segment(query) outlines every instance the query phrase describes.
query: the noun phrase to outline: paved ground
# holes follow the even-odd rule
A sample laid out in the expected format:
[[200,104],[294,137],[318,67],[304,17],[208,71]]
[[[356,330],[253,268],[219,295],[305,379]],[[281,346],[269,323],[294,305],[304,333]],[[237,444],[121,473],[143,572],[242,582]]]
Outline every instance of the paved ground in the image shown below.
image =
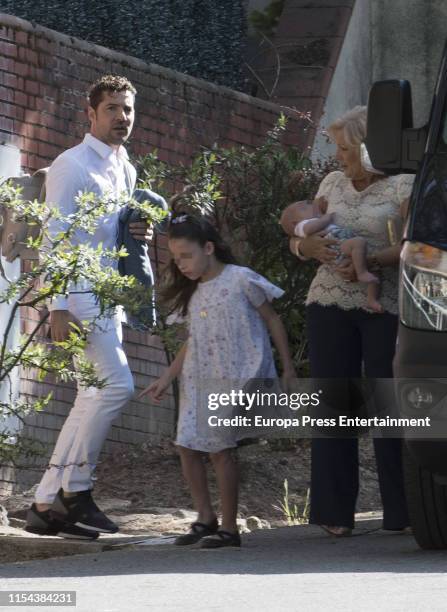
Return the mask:
[[[360,522],[359,536],[342,539],[329,538],[316,527],[306,526],[259,531],[243,537],[243,548],[214,551],[175,547],[169,544],[103,552],[0,566],[0,590],[39,590],[48,589],[77,591],[77,611],[111,612],[158,610],[169,611],[252,610],[343,611],[378,611],[395,612],[446,611],[447,552],[421,552],[411,536],[380,531],[367,532],[379,525],[377,521]],[[51,609],[39,607],[31,610]]]

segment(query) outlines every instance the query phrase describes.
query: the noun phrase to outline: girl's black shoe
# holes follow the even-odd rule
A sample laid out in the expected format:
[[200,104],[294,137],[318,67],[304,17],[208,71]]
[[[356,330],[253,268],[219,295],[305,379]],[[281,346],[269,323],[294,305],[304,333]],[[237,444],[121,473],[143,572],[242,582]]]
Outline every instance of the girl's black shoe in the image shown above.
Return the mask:
[[211,524],[206,524],[199,522],[193,522],[188,533],[179,536],[175,539],[174,544],[177,545],[190,545],[196,543],[203,538],[217,533],[218,529],[218,522],[216,517]]
[[200,548],[209,549],[219,548],[224,547],[241,547],[241,540],[240,536],[238,532],[234,533],[223,530],[217,530],[216,534],[203,538],[200,544]]

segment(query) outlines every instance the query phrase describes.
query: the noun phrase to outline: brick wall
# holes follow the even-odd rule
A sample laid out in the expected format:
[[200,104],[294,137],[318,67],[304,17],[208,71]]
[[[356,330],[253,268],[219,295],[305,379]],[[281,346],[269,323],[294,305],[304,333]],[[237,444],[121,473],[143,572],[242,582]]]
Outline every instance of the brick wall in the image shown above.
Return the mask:
[[[210,145],[214,142],[254,146],[262,140],[282,110],[279,106],[115,52],[29,23],[23,20],[0,13],[0,142],[15,145],[21,149],[23,171],[32,171],[49,164],[61,151],[78,143],[88,128],[85,111],[85,92],[89,84],[104,73],[111,72],[126,75],[137,88],[137,117],[129,149],[132,155],[139,156],[157,147],[161,159],[171,164],[186,163],[201,145]],[[129,443],[153,442],[174,432],[173,399],[171,395],[162,408],[154,408],[136,401],[131,402],[111,430],[105,449],[109,453]],[[38,384],[30,377],[22,380],[22,392],[34,395],[53,390],[54,401],[48,410],[29,419],[26,433],[52,447],[74,396],[74,388],[64,385]],[[147,334],[125,329],[125,347],[135,379],[136,388],[140,389],[161,373],[165,363],[164,352],[158,341]],[[306,142],[305,125],[292,109],[284,111],[290,118],[289,129],[284,141],[288,144],[302,144]],[[43,459],[38,459],[30,469],[20,473],[21,484],[30,485],[37,481]],[[4,469],[3,474],[3,488],[18,478],[15,471]]]

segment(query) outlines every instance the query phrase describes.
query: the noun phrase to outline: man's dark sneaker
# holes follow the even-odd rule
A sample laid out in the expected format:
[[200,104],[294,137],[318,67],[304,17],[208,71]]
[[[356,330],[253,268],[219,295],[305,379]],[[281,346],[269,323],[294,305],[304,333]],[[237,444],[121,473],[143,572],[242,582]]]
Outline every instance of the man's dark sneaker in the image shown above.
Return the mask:
[[69,497],[64,497],[61,489],[58,493],[54,501],[50,511],[51,515],[55,518],[72,524],[78,527],[91,530],[102,533],[115,533],[119,530],[118,526],[109,519],[98,507],[92,498],[91,491],[89,490],[78,492],[74,495]]
[[174,542],[175,545],[191,545],[196,543],[200,540],[206,536],[209,536],[216,533],[218,529],[218,522],[216,517],[211,524],[206,524],[199,522],[193,522],[188,533],[181,535],[176,538]]
[[55,518],[50,515],[50,510],[42,511],[37,510],[34,502],[27,513],[26,520],[25,531],[42,536],[57,536],[69,539],[94,540],[98,538],[98,532],[88,530]]

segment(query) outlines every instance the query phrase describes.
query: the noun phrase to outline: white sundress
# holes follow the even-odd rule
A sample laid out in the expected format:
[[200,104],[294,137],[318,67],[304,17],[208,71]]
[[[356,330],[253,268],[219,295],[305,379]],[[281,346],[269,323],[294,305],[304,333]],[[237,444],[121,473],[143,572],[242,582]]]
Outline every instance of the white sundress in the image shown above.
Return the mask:
[[277,378],[268,329],[256,308],[265,302],[282,296],[284,291],[247,267],[227,264],[219,275],[213,279],[198,284],[188,306],[188,319],[189,333],[187,349],[180,378],[180,405],[176,444],[191,449],[207,452],[214,452],[236,446],[236,438],[230,427],[209,428],[206,424],[210,413],[207,401],[209,391],[220,390],[226,381],[237,381],[242,383],[252,378]]

